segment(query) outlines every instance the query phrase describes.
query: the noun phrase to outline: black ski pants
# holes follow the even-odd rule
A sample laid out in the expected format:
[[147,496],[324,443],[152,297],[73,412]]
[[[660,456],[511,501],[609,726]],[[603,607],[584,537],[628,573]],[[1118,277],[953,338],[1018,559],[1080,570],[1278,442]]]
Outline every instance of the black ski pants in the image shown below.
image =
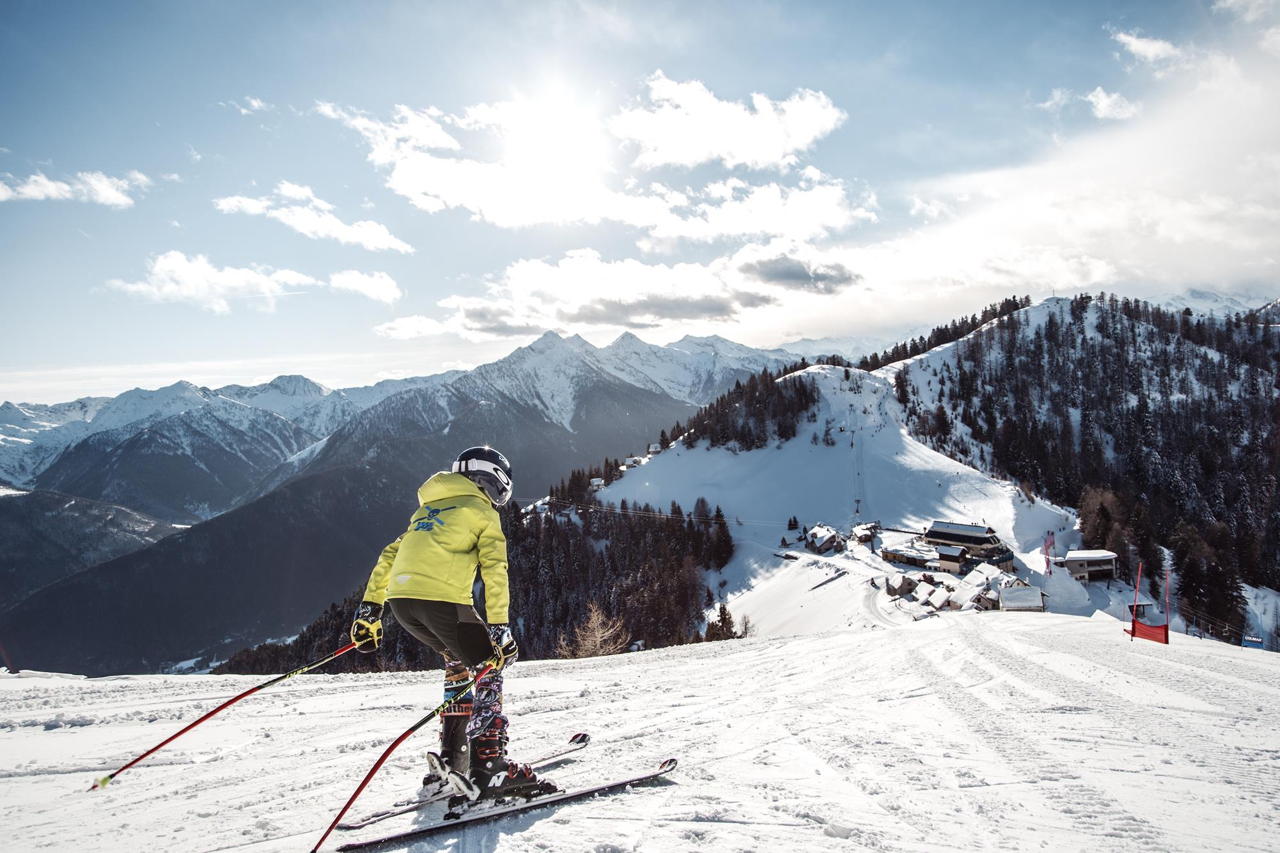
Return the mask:
[[413,636],[433,649],[447,661],[460,661],[472,669],[490,658],[494,652],[485,624],[472,605],[404,598],[392,598],[388,602],[397,622]]

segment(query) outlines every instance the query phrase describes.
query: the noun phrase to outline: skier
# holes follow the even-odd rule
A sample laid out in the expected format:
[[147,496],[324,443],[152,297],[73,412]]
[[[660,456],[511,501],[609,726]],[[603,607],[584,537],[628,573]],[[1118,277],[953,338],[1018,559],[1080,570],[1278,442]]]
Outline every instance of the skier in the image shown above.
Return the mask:
[[[431,770],[422,783],[443,785],[449,778],[471,798],[548,792],[555,787],[537,777],[530,767],[506,758],[508,718],[502,713],[503,668],[516,660],[519,651],[508,625],[509,599],[506,542],[496,508],[505,505],[512,495],[511,465],[499,451],[486,446],[465,449],[452,464],[451,471],[433,474],[418,490],[419,508],[412,516],[407,531],[384,549],[372,571],[362,601],[353,620],[350,635],[360,652],[375,652],[382,639],[381,615],[386,602],[401,627],[444,657],[444,699],[452,698],[473,676],[473,669],[492,659],[498,665],[476,685],[471,698],[458,701],[442,714],[441,753],[428,756]],[[472,590],[477,568],[484,583],[486,621],[482,621],[475,609]]]

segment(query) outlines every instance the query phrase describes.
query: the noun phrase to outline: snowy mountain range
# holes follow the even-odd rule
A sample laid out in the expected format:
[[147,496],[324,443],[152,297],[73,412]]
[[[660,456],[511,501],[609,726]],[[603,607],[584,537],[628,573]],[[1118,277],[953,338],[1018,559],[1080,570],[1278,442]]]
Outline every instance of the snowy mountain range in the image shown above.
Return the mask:
[[[787,360],[781,353],[755,353],[721,339],[687,339],[669,347],[653,347],[628,337],[604,348],[550,334],[496,362],[468,372],[429,377],[373,403],[311,446],[291,439],[299,428],[281,414],[246,405],[215,392],[184,414],[155,421],[134,435],[108,434],[72,447],[41,478],[41,482],[109,492],[141,504],[160,499],[194,513],[193,469],[203,465],[210,488],[246,482],[246,446],[259,452],[250,462],[273,462],[235,507],[172,539],[119,558],[35,596],[26,606],[0,620],[0,635],[41,665],[98,672],[147,670],[200,655],[225,654],[247,643],[294,633],[316,612],[360,583],[379,550],[400,532],[414,505],[415,487],[469,444],[491,443],[514,460],[517,499],[534,500],[572,468],[642,451],[659,432],[695,411],[693,400]],[[69,633],[35,647],[21,640],[29,620],[48,617],[50,607]],[[289,381],[301,402],[294,411],[314,411],[318,386]],[[283,409],[276,388],[251,396]],[[97,638],[91,651],[73,639],[86,629]],[[232,431],[224,413],[252,416]],[[143,624],[138,630],[111,628],[135,617]]]
[[[42,624],[49,639],[27,650],[41,665],[97,672],[152,669],[184,659],[220,654],[264,638],[289,635],[364,580],[372,555],[401,529],[418,482],[450,459],[460,443],[491,442],[516,460],[517,499],[526,504],[571,469],[631,453],[642,454],[660,430],[686,419],[709,374],[727,382],[737,369],[750,374],[741,352],[716,339],[687,339],[669,347],[651,347],[628,336],[600,349],[578,339],[547,335],[501,360],[465,373],[431,378],[361,411],[325,438],[295,453],[268,477],[269,487],[238,508],[171,539],[119,559],[32,600],[31,609],[0,619],[0,635],[24,638]],[[1057,530],[1060,549],[1074,543],[1075,514],[986,471],[1000,446],[971,431],[959,396],[967,380],[941,363],[992,330],[1018,329],[1028,343],[1050,316],[1072,311],[1068,300],[1033,306],[911,362],[908,396],[899,387],[900,364],[873,373],[820,366],[808,370],[822,398],[793,438],[753,451],[673,447],[601,492],[605,500],[690,505],[698,496],[723,506],[741,545],[718,590],[739,611],[771,630],[788,630],[806,615],[770,604],[791,599],[795,581],[815,566],[775,556],[789,516],[846,529],[856,521],[874,518],[894,527],[919,529],[935,518],[986,522],[1015,548],[1025,581],[1045,590],[1067,612],[1120,611],[1119,599],[1096,600],[1077,583],[1037,573],[1035,553],[1046,530]],[[1073,371],[1098,370],[1098,349],[1086,334],[1080,347],[1064,345],[1053,355]],[[940,453],[929,420],[939,407],[969,445]],[[1198,346],[1178,338],[1176,318],[1173,333],[1142,332],[1154,350],[1185,357]],[[50,617],[73,634],[87,629],[102,639],[89,654],[47,623]],[[145,612],[146,636],[111,632],[107,627]],[[1162,375],[1134,360],[1135,380],[1155,393]],[[885,574],[887,566],[875,556],[863,568]],[[1029,423],[1004,413],[1009,430]],[[775,368],[782,359],[766,353],[759,358]],[[1001,349],[982,337],[982,352]],[[1069,383],[1054,392],[1071,395]]]
[[1192,288],[1176,293],[1166,294],[1147,300],[1153,304],[1171,310],[1179,311],[1189,307],[1194,313],[1207,316],[1211,314],[1219,318],[1260,309],[1269,303],[1273,305],[1280,301],[1275,295],[1278,288],[1259,288],[1225,291],[1206,288]]
[[479,442],[482,436],[520,463],[518,483],[534,498],[567,471],[566,460],[589,461],[641,451],[656,433],[750,375],[794,362],[796,357],[784,352],[754,350],[720,338],[686,338],[661,348],[626,333],[607,347],[597,348],[578,336],[564,338],[550,332],[502,359],[465,372],[443,374],[383,400],[349,419],[334,433],[280,466],[263,480],[254,496],[264,494],[289,479],[345,465],[368,463],[389,443],[440,440],[440,465],[457,442],[449,435],[469,436],[462,441]]
[[157,413],[119,427],[96,432],[66,449],[35,479],[37,488],[66,492],[126,506],[181,524],[205,520],[230,508],[242,494],[258,483],[263,471],[271,469],[315,441],[316,437],[281,415],[203,391],[198,404],[172,415]]
[[[627,394],[629,386],[687,404],[703,404],[740,378],[796,359],[786,352],[753,350],[720,338],[687,338],[662,348],[626,334],[608,347],[596,348],[580,338],[565,339],[550,334],[500,360],[468,372],[453,371],[426,377],[385,381],[369,387],[332,390],[301,376],[282,376],[262,385],[206,389],[184,381],[158,390],[135,389],[113,398],[88,398],[54,406],[6,403],[0,406],[0,481],[16,486],[52,489],[122,504],[181,523],[207,519],[277,486],[325,450],[318,443],[358,415],[401,393],[417,394],[419,401],[401,403],[411,407],[429,399],[444,409],[421,425],[432,430],[444,429],[450,410],[500,398],[530,408],[572,433],[599,379]],[[663,417],[676,413],[664,405]]]
[[805,356],[810,359],[832,355],[838,355],[855,362],[864,356],[885,350],[901,340],[914,338],[918,335],[928,333],[930,327],[919,325],[905,326],[891,333],[872,335],[842,336],[831,336],[819,338],[804,338],[784,342],[779,346],[783,350]]

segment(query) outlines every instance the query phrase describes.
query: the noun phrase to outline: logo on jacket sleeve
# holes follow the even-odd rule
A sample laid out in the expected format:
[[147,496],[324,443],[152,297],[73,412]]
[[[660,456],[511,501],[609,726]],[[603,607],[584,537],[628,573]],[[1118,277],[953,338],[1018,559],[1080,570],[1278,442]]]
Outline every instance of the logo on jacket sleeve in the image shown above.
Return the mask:
[[411,520],[412,529],[416,531],[432,531],[435,526],[446,526],[444,521],[438,517],[443,513],[457,508],[453,506],[442,508],[434,508],[429,505],[424,505],[419,512],[425,513]]

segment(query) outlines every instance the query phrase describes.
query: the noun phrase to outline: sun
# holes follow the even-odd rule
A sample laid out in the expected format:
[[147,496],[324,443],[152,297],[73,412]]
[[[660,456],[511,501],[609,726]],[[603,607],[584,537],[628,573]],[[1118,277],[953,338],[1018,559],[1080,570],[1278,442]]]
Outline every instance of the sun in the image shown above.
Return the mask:
[[605,182],[611,169],[609,140],[604,121],[597,108],[589,99],[563,86],[548,86],[528,95],[521,95],[506,104],[502,125],[503,142],[501,159],[513,182],[531,192],[545,194],[543,202],[548,208],[570,211],[587,207],[607,191]]

